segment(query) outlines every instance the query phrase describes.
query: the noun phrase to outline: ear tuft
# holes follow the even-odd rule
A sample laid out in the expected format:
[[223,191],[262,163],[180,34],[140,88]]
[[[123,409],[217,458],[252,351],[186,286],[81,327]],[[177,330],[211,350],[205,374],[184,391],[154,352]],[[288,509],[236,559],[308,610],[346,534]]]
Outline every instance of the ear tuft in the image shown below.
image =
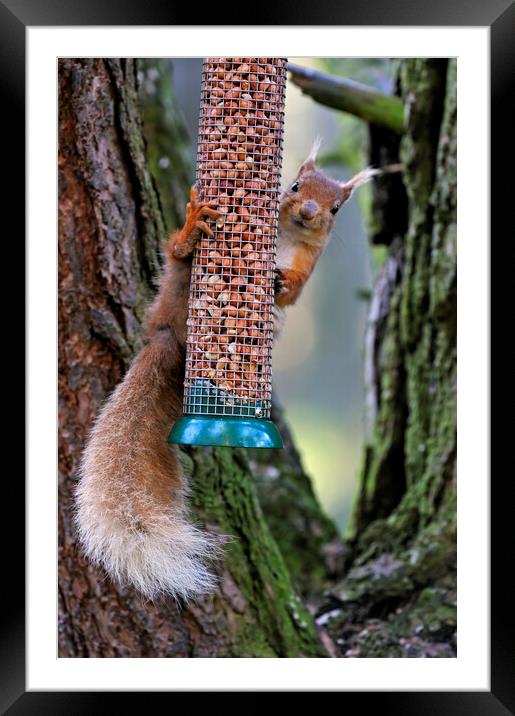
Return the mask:
[[319,136],[317,136],[314,141],[309,154],[307,160],[313,162],[313,165],[316,161],[316,160],[320,147],[322,143],[322,138]]
[[322,142],[322,138],[319,136],[317,136],[314,141],[307,158],[303,163],[299,171],[299,175],[305,171],[309,171],[314,169],[315,167],[316,158]]
[[339,183],[343,191],[344,196],[344,200],[350,197],[354,189],[370,181],[373,177],[381,174],[382,170],[371,167],[368,167],[357,174],[348,181]]

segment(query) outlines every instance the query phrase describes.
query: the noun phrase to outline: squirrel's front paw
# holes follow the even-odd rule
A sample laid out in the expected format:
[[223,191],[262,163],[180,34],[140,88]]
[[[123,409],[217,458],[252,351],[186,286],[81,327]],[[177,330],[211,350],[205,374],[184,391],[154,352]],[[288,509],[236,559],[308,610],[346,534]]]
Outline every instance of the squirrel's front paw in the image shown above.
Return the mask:
[[217,204],[213,202],[198,202],[198,191],[194,185],[190,192],[190,201],[186,207],[186,224],[191,232],[197,232],[202,231],[211,238],[214,236],[214,232],[207,223],[205,219],[211,219],[220,220],[223,214],[217,210]]
[[284,273],[279,269],[275,269],[274,281],[274,285],[275,295],[281,295],[287,293],[288,289],[286,285],[285,280]]
[[183,228],[170,236],[170,251],[173,258],[178,260],[182,260],[188,257],[193,253],[202,232],[212,239],[214,232],[206,221],[210,219],[220,221],[223,215],[216,208],[216,204],[212,202],[199,202],[197,188],[193,186],[190,193],[190,201],[186,207],[186,220]]

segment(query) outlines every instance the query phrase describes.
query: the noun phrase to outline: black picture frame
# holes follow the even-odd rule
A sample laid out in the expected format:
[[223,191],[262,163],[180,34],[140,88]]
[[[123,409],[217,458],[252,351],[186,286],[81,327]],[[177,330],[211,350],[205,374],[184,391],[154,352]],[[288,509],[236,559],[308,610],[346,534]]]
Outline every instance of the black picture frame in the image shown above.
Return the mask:
[[[509,266],[509,260],[502,261],[502,252],[513,238],[506,235],[513,212],[510,208],[511,181],[504,181],[502,169],[507,165],[513,168],[513,113],[509,111],[510,82],[515,66],[515,5],[508,0],[434,0],[430,3],[419,0],[369,0],[362,2],[319,0],[315,3],[302,0],[293,5],[274,6],[273,13],[254,3],[240,11],[237,25],[294,25],[489,26],[491,35],[491,259],[491,311],[511,303],[511,282],[502,276],[501,268]],[[2,195],[10,215],[16,217],[14,236],[7,244],[19,254],[9,259],[10,265],[23,265],[25,142],[25,34],[27,26],[128,25],[195,25],[190,20],[195,12],[160,0],[120,0],[116,2],[93,0],[0,0],[0,46],[3,110],[4,163]],[[508,587],[510,566],[513,562],[513,520],[508,517],[510,506],[511,470],[502,469],[492,481],[491,556],[492,579],[491,598],[491,692],[342,692],[338,697],[347,711],[359,698],[358,707],[398,716],[434,714],[496,716],[515,712],[515,653],[513,596]],[[139,694],[58,692],[25,692],[24,533],[24,485],[18,466],[8,479],[8,501],[11,526],[6,537],[3,596],[8,598],[8,605],[2,609],[0,668],[2,674],[1,711],[16,716],[23,714],[121,714],[123,696],[129,696],[132,708],[144,705]],[[19,345],[24,345],[22,323],[4,309],[7,328],[3,331]],[[498,446],[511,444],[507,434],[509,423],[497,418]],[[258,694],[245,707],[246,712],[259,709],[264,694]],[[210,695],[210,708],[216,707],[218,694]],[[508,358],[505,351],[498,350],[492,356]],[[503,384],[504,401],[509,400]],[[17,401],[23,405],[23,397],[18,394]],[[504,372],[499,365],[496,374]],[[20,374],[19,385],[25,384]]]

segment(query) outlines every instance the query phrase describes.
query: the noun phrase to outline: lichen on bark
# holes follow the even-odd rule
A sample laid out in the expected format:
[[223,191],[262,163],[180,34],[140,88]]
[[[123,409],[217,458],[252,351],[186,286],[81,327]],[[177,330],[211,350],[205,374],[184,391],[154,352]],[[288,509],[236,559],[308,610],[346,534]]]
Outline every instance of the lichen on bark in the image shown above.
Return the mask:
[[375,420],[347,534],[346,574],[327,602],[332,618],[322,617],[344,656],[453,656],[456,652],[456,133],[456,60],[404,60],[401,66],[401,87],[406,109],[406,132],[401,142],[400,157],[405,166],[404,179],[409,201],[408,229],[401,242],[394,241],[375,288],[376,305],[384,304],[375,316],[373,347]]
[[[169,230],[180,221],[191,176],[172,94],[162,107],[145,107],[146,117],[159,126],[159,113],[174,113],[174,141],[167,151],[176,183],[168,209],[156,190],[159,151],[149,162],[138,107],[138,67],[132,60],[64,60],[59,64],[59,370],[60,406],[59,478],[59,651],[61,656],[169,657],[200,656],[276,657],[325,656],[310,611],[319,609],[318,628],[328,629],[323,639],[331,654],[341,656],[450,656],[455,655],[456,405],[456,60],[407,60],[401,63],[401,93],[406,109],[406,132],[400,147],[409,206],[407,221],[376,235],[388,238],[389,254],[374,290],[369,338],[370,402],[373,424],[347,537],[343,579],[341,546],[334,526],[321,510],[277,406],[273,412],[286,440],[286,450],[270,452],[203,448],[185,449],[180,453],[192,487],[191,504],[195,520],[210,531],[229,535],[224,560],[216,566],[220,584],[216,594],[179,609],[172,600],[146,604],[133,590],[115,587],[80,555],[71,517],[77,464],[89,425],[107,394],[117,384],[139,347],[143,312],[153,294],[163,243]],[[155,80],[159,85],[169,67],[157,62]]]

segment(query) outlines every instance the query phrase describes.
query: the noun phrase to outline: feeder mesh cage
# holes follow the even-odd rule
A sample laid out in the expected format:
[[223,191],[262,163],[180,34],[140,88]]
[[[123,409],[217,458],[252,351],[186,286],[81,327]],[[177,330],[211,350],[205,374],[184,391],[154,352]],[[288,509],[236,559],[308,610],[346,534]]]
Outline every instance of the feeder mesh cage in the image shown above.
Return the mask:
[[270,414],[272,383],[271,357],[273,338],[274,274],[282,156],[286,67],[286,58],[206,58],[203,63],[196,177],[200,199],[215,203],[224,219],[211,224],[215,237],[201,236],[193,260],[189,303],[184,402],[184,413],[188,415],[230,416],[268,418]]

